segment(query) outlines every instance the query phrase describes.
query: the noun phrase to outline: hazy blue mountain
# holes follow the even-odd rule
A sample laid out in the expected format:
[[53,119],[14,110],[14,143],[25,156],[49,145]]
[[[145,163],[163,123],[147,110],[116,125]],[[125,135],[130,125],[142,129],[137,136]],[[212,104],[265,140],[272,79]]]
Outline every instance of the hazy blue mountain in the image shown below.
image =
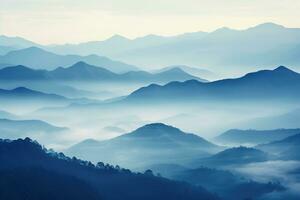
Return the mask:
[[295,135],[287,137],[287,138],[269,143],[260,145],[257,146],[257,148],[270,153],[271,154],[277,155],[279,159],[288,160],[300,160],[300,154],[299,156],[300,146],[300,133]]
[[[298,55],[300,50],[300,28],[287,28],[277,24],[271,23],[265,23],[243,30],[236,30],[224,27],[209,33],[200,32],[190,33],[169,37],[150,35],[132,40],[119,35],[116,35],[104,41],[94,41],[78,44],[57,45],[43,46],[43,49],[61,54],[73,54],[86,55],[95,54],[107,56],[111,58],[134,64],[138,66],[145,66],[149,69],[157,68],[157,66],[165,66],[182,64],[192,66],[204,66],[209,69],[229,74],[257,69],[262,69],[262,67],[269,67],[280,64],[294,66],[299,66],[300,60]],[[80,59],[91,64],[106,67],[100,63],[90,62]],[[61,62],[63,66],[73,65],[75,62],[66,64]],[[7,43],[0,43],[0,45],[7,46]],[[22,64],[26,65],[26,63],[10,63],[13,64]],[[39,45],[29,45],[33,47]],[[40,66],[40,62],[36,62]]]
[[4,89],[0,89],[0,102],[3,109],[18,113],[31,112],[40,109],[44,107],[48,107],[65,106],[76,103],[76,104],[95,103],[100,101],[84,98],[67,98],[64,96],[36,91],[23,87],[19,87],[14,89],[8,90]]
[[167,37],[150,34],[143,37],[136,38],[131,40],[120,35],[115,35],[108,39],[103,41],[92,41],[84,43],[77,44],[57,45],[53,45],[45,48],[51,51],[62,54],[77,54],[81,55],[96,54],[109,56],[116,56],[125,52],[130,52],[138,49],[142,49],[150,47],[160,46],[160,45],[172,43],[178,41],[183,41],[199,39],[203,38],[207,34],[204,32],[196,32],[194,33],[188,33],[180,35]]
[[65,97],[53,94],[48,94],[32,90],[28,89],[24,87],[20,87],[10,90],[8,90],[0,89],[0,99],[12,99],[17,100],[21,98],[24,100],[27,99],[46,100],[53,101],[66,101],[67,99]]
[[215,80],[217,79],[217,75],[214,73],[208,70],[195,67],[192,67],[184,65],[174,65],[166,67],[158,70],[154,70],[152,71],[156,73],[165,71],[176,68],[179,68],[184,71],[195,76],[204,78],[205,79],[211,80]]
[[273,142],[271,141],[281,140],[289,136],[295,135],[300,133],[300,129],[285,129],[265,130],[245,130],[233,129],[225,132],[215,138],[215,142],[216,141],[222,144],[233,144],[244,145],[242,144],[255,145],[264,143]]
[[27,47],[38,46],[42,46],[38,44],[33,42],[20,37],[11,37],[3,35],[0,35],[0,46],[4,46],[9,47],[14,49],[29,48]]
[[0,56],[0,63],[10,63],[16,65],[23,65],[32,67],[38,69],[53,69],[59,66],[63,67],[72,65],[80,61],[83,61],[88,63],[94,65],[105,68],[111,71],[118,73],[125,72],[133,70],[137,70],[137,67],[120,62],[111,60],[109,58],[95,55],[84,56],[72,55],[60,55],[52,53],[36,47],[31,47],[29,48],[12,51],[6,54],[7,55]]
[[136,49],[131,51],[125,52],[114,57],[129,63],[133,63],[140,66],[160,66],[175,65],[179,63],[187,65],[192,65],[205,66],[210,69],[215,69],[220,70],[225,73],[229,73],[233,70],[238,70],[261,69],[260,66],[272,66],[280,64],[298,66],[300,59],[296,56],[299,52],[299,48],[300,28],[288,28],[272,23],[265,23],[243,30],[236,30],[224,27],[209,33],[199,39],[185,40],[180,40],[160,45]]
[[12,81],[19,80],[39,80],[48,79],[46,70],[37,70],[31,69],[27,67],[20,65],[16,65],[18,66],[14,66],[6,67],[2,69],[0,69],[0,80]]
[[11,51],[15,50],[15,48],[8,46],[1,46],[0,44],[0,55],[4,55]]
[[294,129],[299,128],[300,112],[300,108],[281,114],[257,118],[246,122],[245,125],[245,126],[250,127],[254,127],[262,129],[276,129],[284,127],[285,128],[289,128]]
[[201,81],[207,81],[189,74],[178,68],[174,68],[158,73],[153,74],[148,72],[142,71],[132,71],[120,74],[115,73],[103,68],[91,65],[84,62],[78,62],[71,66],[66,68],[59,67],[51,71],[43,70],[37,70],[26,67],[21,65],[3,68],[4,69],[0,69],[0,80],[11,81],[21,81],[44,80],[77,81],[96,81],[119,82],[129,82],[162,83],[166,83],[172,81],[182,81],[189,80],[193,79]]
[[0,63],[0,69],[7,67],[12,66],[12,64],[2,63]]
[[0,119],[0,137],[2,138],[6,138],[15,139],[17,138],[30,136],[30,134],[39,134],[50,133],[48,134],[61,132],[67,130],[67,128],[54,126],[50,124],[40,120],[18,120],[4,119]]
[[14,119],[19,118],[17,116],[8,112],[0,110],[0,119]]
[[227,167],[238,165],[251,163],[256,162],[263,162],[268,160],[270,156],[266,153],[260,150],[254,148],[250,148],[244,147],[240,146],[242,147],[236,147],[227,149],[209,157],[200,159],[196,161],[192,162],[194,166],[205,166],[219,168],[229,168]]
[[223,199],[230,200],[235,199],[239,200],[250,199],[256,199],[262,195],[276,191],[279,192],[284,190],[284,187],[279,183],[262,183],[254,181],[235,175],[229,171],[215,169],[204,167],[193,169],[189,169],[174,165],[169,165],[158,165],[151,169],[155,172],[162,174],[162,176],[175,180],[184,181],[194,185],[201,186],[205,188],[218,194]]
[[196,157],[208,155],[210,153],[215,152],[221,148],[196,135],[183,132],[177,128],[158,123],[155,124],[149,124],[137,129],[134,131],[109,140],[103,141],[87,140],[75,145],[66,152],[71,155],[74,155],[92,160],[101,160],[108,161],[112,163],[117,163],[133,168],[137,168],[159,163],[179,163],[183,164]]
[[172,82],[162,86],[154,84],[139,89],[135,91],[127,97],[127,100],[132,101],[147,101],[147,99],[154,101],[170,101],[170,99],[175,99],[172,101],[191,100],[189,101],[224,100],[246,100],[246,101],[271,99],[275,101],[282,100],[287,100],[298,101],[300,96],[299,89],[300,91],[300,74],[297,73],[285,67],[281,66],[273,70],[264,70],[247,74],[241,78],[231,79],[227,79],[206,83],[201,82],[194,80],[183,82]]
[[[12,199],[17,199],[18,195],[22,199],[33,196],[35,200],[34,195],[39,194],[41,198],[46,194],[38,191],[43,191],[47,190],[47,198],[52,197],[56,199],[66,199],[62,197],[71,197],[75,194],[79,195],[74,199],[80,199],[84,194],[89,195],[83,198],[96,199],[108,199],[112,200],[125,199],[130,199],[134,200],[143,199],[147,200],[154,199],[160,200],[165,199],[182,199],[193,200],[200,199],[211,200],[219,199],[201,187],[196,187],[185,183],[173,181],[163,178],[154,176],[149,170],[144,174],[139,174],[133,173],[129,170],[113,166],[99,162],[96,166],[90,162],[67,157],[60,153],[46,150],[40,145],[27,138],[24,140],[16,140],[12,141],[0,140],[0,163],[1,161],[0,171],[6,175],[0,178],[6,182],[1,182],[1,191],[6,190],[2,194],[7,194],[10,190],[10,195],[14,195]],[[16,173],[22,176],[17,178],[10,170],[17,169]],[[60,185],[63,192],[56,187]],[[18,185],[12,183],[18,180]],[[27,193],[22,190],[28,188]],[[49,190],[50,185],[54,187]],[[31,187],[36,186],[33,191]],[[73,192],[72,188],[78,190]],[[33,183],[32,185],[27,183]]]

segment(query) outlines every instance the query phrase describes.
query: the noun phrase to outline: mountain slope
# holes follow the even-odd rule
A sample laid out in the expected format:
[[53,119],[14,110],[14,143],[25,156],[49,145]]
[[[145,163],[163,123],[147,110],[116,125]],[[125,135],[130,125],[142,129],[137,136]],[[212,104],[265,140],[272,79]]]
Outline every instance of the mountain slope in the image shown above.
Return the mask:
[[[7,170],[16,168],[20,170],[22,174],[36,184],[41,191],[45,191],[48,185],[53,185],[62,184],[62,188],[66,188],[77,189],[82,186],[82,190],[72,191],[74,193],[79,195],[88,191],[92,197],[97,194],[97,199],[108,199],[112,200],[125,199],[130,199],[134,200],[143,199],[147,200],[154,199],[183,199],[191,200],[202,199],[204,200],[217,199],[216,197],[200,187],[194,187],[187,184],[168,180],[163,178],[155,177],[149,172],[145,174],[138,174],[132,173],[128,170],[100,163],[96,166],[89,162],[67,157],[60,153],[48,151],[38,144],[27,138],[24,140],[19,139],[14,141],[0,140],[0,159],[1,163],[0,170]],[[19,187],[9,184],[16,178],[6,176],[1,186],[7,187],[11,186],[10,191],[17,195],[22,194]],[[59,197],[63,195],[70,196],[67,192],[71,192],[70,190],[66,190]],[[28,194],[29,195],[38,193],[29,188],[28,192],[33,192]],[[47,172],[36,171],[35,168],[46,170]],[[29,169],[26,174],[22,173],[23,169]],[[56,191],[51,190],[49,193],[53,196]],[[19,183],[21,187],[24,183],[23,181]],[[72,178],[75,182],[70,185]],[[41,173],[38,177],[35,173]],[[48,175],[56,175],[52,178]],[[119,192],[115,192],[117,187]],[[59,179],[53,180],[54,177]],[[20,176],[17,180],[21,180]],[[56,182],[61,180],[63,182]],[[42,177],[43,181],[41,182]]]
[[241,78],[231,79],[227,79],[206,83],[193,80],[184,82],[172,82],[162,86],[153,84],[149,86],[141,88],[135,91],[127,97],[127,100],[132,101],[147,101],[147,99],[151,99],[151,101],[169,101],[169,99],[177,99],[178,101],[185,100],[195,101],[216,100],[224,100],[228,99],[235,100],[247,100],[270,99],[277,100],[281,99],[292,100],[299,100],[300,95],[298,92],[300,89],[300,74],[290,70],[287,68],[282,66],[272,70],[264,70],[247,74]]
[[246,144],[250,144],[254,145],[271,142],[274,141],[283,139],[289,136],[291,136],[300,133],[300,129],[286,129],[266,130],[243,130],[233,129],[223,133],[215,138],[215,141],[219,142],[223,144],[240,144],[238,145]]
[[20,37],[9,37],[4,35],[0,35],[0,44],[1,46],[5,46],[10,47],[14,49],[26,48],[34,46],[42,46],[38,44],[33,42]]
[[246,164],[254,162],[260,162],[267,161],[269,158],[268,154],[260,150],[252,148],[242,147],[236,147],[234,148],[230,148],[220,152],[216,154],[206,158],[200,159],[197,161],[193,162],[194,167],[195,166],[205,166],[217,168],[225,168],[229,166],[239,165],[244,164]]
[[24,87],[20,87],[10,90],[8,90],[0,89],[0,99],[10,99],[14,98],[16,100],[20,99],[18,98],[29,99],[43,100],[52,101],[67,101],[68,99],[62,96],[57,95],[53,94],[48,94],[32,90],[28,89]]
[[0,56],[0,63],[8,63],[16,65],[23,65],[32,67],[38,69],[53,69],[59,66],[69,66],[74,64],[80,61],[83,61],[93,65],[99,66],[118,73],[125,72],[138,69],[134,66],[130,65],[120,62],[111,60],[108,58],[95,55],[84,56],[72,55],[60,55],[52,53],[36,47],[31,47],[29,48],[12,51],[6,54],[7,55]]
[[17,66],[7,67],[0,70],[0,80],[7,81],[34,81],[32,80],[47,81],[51,80],[58,81],[96,81],[119,82],[131,82],[154,83],[166,83],[172,81],[184,81],[193,79],[201,81],[206,81],[206,80],[193,76],[185,72],[180,69],[172,69],[158,73],[153,74],[143,71],[132,71],[120,74],[115,73],[103,68],[91,65],[84,62],[78,62],[71,66],[66,68],[59,67],[51,71],[43,70],[35,70],[21,65]]
[[136,168],[164,162],[173,163],[179,163],[183,164],[196,157],[207,155],[211,152],[215,152],[221,148],[207,141],[200,137],[193,134],[187,134],[176,128],[158,123],[156,124],[149,124],[137,129],[134,131],[109,140],[103,141],[88,140],[71,147],[67,152],[68,154],[90,159],[91,160],[102,160],[113,163],[118,163],[132,168]]
[[155,172],[159,172],[165,177],[175,180],[184,181],[194,185],[199,185],[207,189],[216,193],[225,200],[240,199],[256,199],[261,196],[265,194],[270,193],[275,191],[279,192],[285,189],[281,184],[277,182],[273,183],[271,182],[267,183],[263,183],[250,180],[232,173],[230,171],[214,169],[205,167],[202,167],[194,169],[186,169],[176,170],[176,166],[172,165],[161,165],[152,170]]
[[186,72],[195,76],[204,78],[205,79],[211,80],[215,80],[217,79],[217,75],[210,71],[205,69],[203,69],[196,67],[192,67],[184,65],[174,65],[166,67],[158,70],[154,70],[155,73],[157,73],[169,70],[171,69],[178,68]]
[[235,70],[243,71],[252,69],[262,69],[256,66],[273,66],[279,63],[287,65],[298,65],[300,60],[296,56],[299,51],[299,46],[300,28],[288,28],[272,23],[265,23],[243,30],[236,30],[228,28],[221,28],[207,34],[204,37],[190,40],[180,40],[165,44],[137,49],[120,54],[114,57],[127,62],[133,63],[140,66],[165,66],[179,64],[205,66],[211,69],[219,70],[225,73],[229,73]]
[[0,127],[1,137],[5,138],[12,139],[27,137],[35,135],[49,134],[62,132],[67,130],[67,128],[54,126],[43,121],[37,120],[18,120],[4,119],[0,119]]
[[280,140],[265,144],[259,145],[258,144],[257,148],[270,153],[270,154],[274,154],[277,155],[278,158],[284,160],[300,160],[299,152],[300,150],[300,134],[295,134],[297,135],[290,136],[284,139]]
[[92,41],[84,43],[78,44],[58,45],[46,47],[48,50],[59,53],[64,54],[81,54],[79,55],[97,54],[101,55],[103,54],[110,57],[112,56],[116,56],[125,52],[133,51],[137,49],[141,49],[158,46],[163,44],[167,44],[182,40],[185,41],[195,39],[200,39],[207,34],[204,32],[196,32],[194,33],[188,33],[180,35],[167,37],[150,34],[143,37],[136,38],[132,40],[119,35],[115,35],[108,39],[103,41]]

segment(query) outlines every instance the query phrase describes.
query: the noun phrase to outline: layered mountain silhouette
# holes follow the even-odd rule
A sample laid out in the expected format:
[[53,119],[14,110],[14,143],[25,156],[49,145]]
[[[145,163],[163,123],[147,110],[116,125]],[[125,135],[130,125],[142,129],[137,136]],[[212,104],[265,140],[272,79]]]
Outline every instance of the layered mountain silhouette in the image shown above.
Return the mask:
[[257,148],[270,153],[276,155],[278,159],[287,160],[300,160],[300,154],[299,156],[300,146],[300,133],[292,136],[290,136],[284,139],[272,142],[266,144],[258,145]]
[[166,83],[172,81],[182,81],[189,80],[193,79],[201,81],[206,82],[206,80],[193,76],[185,72],[179,68],[173,68],[169,70],[154,74],[143,71],[132,71],[120,74],[115,73],[103,68],[91,65],[84,62],[78,62],[71,66],[66,68],[59,67],[51,71],[43,70],[37,70],[26,67],[21,65],[4,68],[0,70],[0,80],[11,81],[19,81],[44,80],[77,81],[96,81],[119,82],[129,82]]
[[242,66],[246,69],[258,69],[258,66],[273,66],[279,63],[287,65],[299,65],[299,60],[298,53],[300,48],[299,46],[300,28],[289,28],[273,23],[265,23],[243,30],[236,30],[225,27],[221,28],[209,33],[201,32],[189,33],[172,37],[165,37],[154,35],[150,35],[132,40],[119,35],[114,36],[104,41],[93,41],[80,44],[47,46],[42,47],[51,51],[62,54],[80,54],[82,55],[95,54],[103,55],[140,66],[166,66],[179,64],[202,66],[206,66],[210,68],[221,69],[226,65],[226,72],[236,65],[236,70]]
[[244,69],[260,69],[254,66],[272,66],[281,63],[287,65],[295,65],[300,62],[296,55],[299,50],[299,46],[300,28],[288,28],[272,23],[266,23],[243,30],[236,30],[224,27],[216,30],[210,33],[206,33],[202,37],[194,39],[180,40],[160,45],[136,49],[119,54],[112,57],[141,66],[146,65],[146,66],[157,65],[163,66],[181,63],[188,65],[208,66],[210,68],[221,70],[226,66],[225,72],[231,69],[240,70],[240,66],[244,66]]
[[67,98],[67,97],[55,94],[46,93],[34,90],[29,89],[25,87],[20,87],[13,89],[9,90],[5,89],[0,89],[0,101],[3,109],[7,110],[11,110],[15,112],[31,112],[38,109],[45,107],[60,106],[66,106],[72,104],[99,103],[99,101],[91,99],[83,98]]
[[115,35],[103,41],[92,41],[84,43],[73,45],[72,44],[66,45],[58,45],[47,47],[51,51],[63,54],[69,53],[74,54],[74,53],[82,55],[91,54],[97,54],[101,55],[103,54],[107,56],[114,56],[122,54],[125,52],[129,52],[134,51],[138,49],[142,49],[152,47],[160,46],[160,45],[173,43],[179,41],[191,40],[195,39],[199,39],[203,38],[206,34],[205,32],[196,32],[194,33],[188,33],[180,35],[168,37],[161,36],[152,34],[137,38],[132,40],[120,35]]
[[148,99],[154,102],[159,101],[177,101],[187,100],[192,101],[207,101],[214,100],[218,101],[225,100],[244,100],[248,101],[270,99],[277,100],[291,100],[295,101],[299,100],[300,94],[299,95],[300,83],[300,74],[297,73],[285,67],[281,66],[273,70],[264,70],[247,74],[241,78],[231,79],[227,79],[206,83],[204,83],[194,80],[183,82],[172,82],[162,86],[154,84],[138,89],[128,96],[127,100],[132,101],[141,101],[145,102]]
[[216,80],[218,76],[214,73],[208,70],[195,67],[188,66],[184,65],[174,65],[166,67],[165,67],[161,69],[157,70],[152,70],[157,73],[160,72],[167,71],[171,69],[178,68],[186,72],[195,76],[204,78],[210,80]]
[[[133,173],[129,170],[104,164],[100,162],[95,166],[90,162],[67,157],[60,153],[49,151],[30,139],[26,138],[12,141],[8,140],[0,140],[0,158],[1,164],[0,169],[1,179],[1,188],[0,197],[7,198],[15,200],[28,198],[33,200],[38,199],[57,199],[62,200],[67,198],[78,199],[86,198],[91,199],[109,199],[113,200],[122,199],[144,199],[148,200],[153,199],[189,199],[193,200],[200,199],[219,199],[200,187],[191,186],[185,183],[168,180],[164,178],[154,176],[149,170],[144,174],[139,174]],[[114,191],[118,188],[118,192]]]
[[1,110],[0,111],[0,119],[16,119],[19,118],[15,115],[11,113]]
[[[158,172],[163,176],[175,180],[184,181],[194,185],[199,185],[205,188],[218,194],[223,199],[229,200],[234,199],[256,199],[261,196],[268,193],[276,191],[281,191],[285,188],[279,183],[262,183],[246,179],[246,178],[234,174],[229,171],[222,170],[204,167],[193,169],[186,168],[174,165],[166,165],[157,165],[151,168],[154,172]],[[239,191],[236,193],[232,191]]]
[[109,140],[104,141],[86,140],[70,148],[67,152],[68,154],[77,156],[91,160],[101,160],[108,161],[112,163],[118,163],[124,166],[132,167],[136,168],[159,163],[186,163],[192,159],[207,155],[210,153],[220,150],[221,148],[196,135],[186,133],[174,127],[159,123],[149,124],[137,129],[134,131]]
[[68,100],[67,98],[54,94],[49,94],[37,91],[31,90],[27,88],[23,87],[19,87],[11,90],[0,89],[0,99],[12,99],[17,100],[21,98],[23,99],[21,100],[30,99],[42,100],[55,101],[64,101]]
[[49,52],[37,47],[29,47],[29,48],[12,51],[6,54],[7,55],[0,56],[0,63],[9,63],[12,65],[21,65],[28,66],[32,67],[36,69],[54,69],[59,66],[63,67],[72,65],[80,61],[83,61],[93,65],[96,65],[118,73],[130,71],[137,70],[137,67],[120,62],[111,60],[105,57],[94,55],[85,56],[71,55],[60,55]]
[[37,46],[41,46],[38,44],[33,42],[20,37],[9,37],[4,35],[0,35],[0,45],[3,46],[9,47],[13,49],[28,48],[28,47]]
[[45,122],[40,120],[20,120],[4,119],[0,119],[0,127],[1,137],[2,137],[10,139],[22,138],[27,137],[31,135],[37,135],[46,134],[57,133],[65,131],[67,131],[67,128],[63,127],[58,127]]
[[196,161],[193,162],[193,166],[204,166],[218,168],[227,168],[231,166],[246,164],[247,164],[255,162],[263,162],[268,160],[270,156],[266,153],[260,150],[253,148],[244,147],[240,146],[242,147],[236,147],[227,149],[209,157],[200,159]]
[[272,142],[272,141],[281,140],[287,137],[298,134],[300,133],[300,129],[285,129],[265,130],[245,130],[234,129],[227,131],[216,137],[215,140],[216,141],[223,144],[236,144],[241,145],[243,144],[254,145]]
[[[171,37],[166,37],[154,35],[150,35],[132,40],[119,35],[116,35],[104,41],[94,41],[78,44],[42,46],[20,38],[14,38],[3,36],[0,45],[5,46],[12,47],[16,49],[32,47],[33,46],[39,47],[55,53],[64,54],[75,54],[84,55],[95,54],[107,56],[115,59],[134,64],[138,66],[146,66],[150,68],[153,66],[165,66],[181,64],[193,66],[204,66],[218,70],[226,68],[223,72],[232,72],[233,69],[243,71],[252,69],[262,69],[258,66],[272,66],[280,64],[298,66],[300,61],[298,55],[300,48],[299,38],[300,32],[300,28],[289,28],[273,23],[265,23],[242,30],[236,30],[224,27],[209,33],[202,32],[188,33]],[[102,62],[88,62],[88,60],[79,59],[94,65],[105,67]],[[69,66],[80,60],[70,63],[59,63],[63,66]],[[21,64],[29,66],[34,66],[27,63],[23,63],[7,62],[11,64]],[[38,61],[30,64],[38,64],[40,68],[41,61]],[[47,61],[48,65],[43,65],[52,67],[52,62]],[[117,72],[111,68],[108,69]]]
[[256,127],[262,129],[277,129],[282,127],[295,129],[299,128],[300,113],[300,109],[298,108],[294,109],[290,110],[292,111],[285,112],[281,114],[272,115],[264,117],[261,117],[250,120],[245,123],[247,127]]

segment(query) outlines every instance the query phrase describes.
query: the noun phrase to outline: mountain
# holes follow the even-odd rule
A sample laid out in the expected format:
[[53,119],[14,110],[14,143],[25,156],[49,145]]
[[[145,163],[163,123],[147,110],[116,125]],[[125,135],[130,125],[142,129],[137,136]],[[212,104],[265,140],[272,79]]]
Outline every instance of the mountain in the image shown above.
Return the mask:
[[9,47],[12,49],[17,49],[26,48],[34,46],[42,46],[38,44],[33,42],[20,37],[11,37],[3,35],[0,35],[0,46],[4,46]]
[[281,140],[276,141],[265,144],[258,145],[257,148],[270,153],[276,155],[278,159],[287,160],[300,160],[299,152],[300,150],[300,132],[299,134],[293,135]]
[[40,80],[47,79],[47,71],[45,70],[37,70],[31,69],[27,67],[20,65],[16,65],[18,66],[11,66],[0,69],[0,80],[10,81],[19,80]]
[[196,157],[208,155],[210,153],[220,150],[221,148],[196,135],[186,133],[174,127],[159,123],[149,124],[139,128],[132,132],[112,139],[103,141],[87,140],[75,145],[66,151],[70,155],[74,155],[92,160],[103,160],[106,162],[117,163],[133,168],[139,168],[159,163],[177,163],[184,164]]
[[285,128],[295,129],[299,128],[300,113],[300,109],[298,108],[294,109],[293,109],[290,111],[275,115],[268,116],[256,118],[245,122],[245,126],[250,127],[254,127],[262,129],[276,129],[284,127]]
[[35,135],[47,134],[56,133],[62,132],[67,130],[67,128],[54,126],[50,124],[40,120],[18,120],[4,119],[0,119],[0,127],[1,137],[6,138],[13,139],[27,137]]
[[244,100],[248,101],[259,100],[272,100],[276,101],[281,100],[287,100],[298,101],[300,96],[298,92],[300,89],[300,74],[297,73],[285,67],[281,66],[273,70],[264,70],[247,74],[241,78],[231,79],[227,79],[205,83],[194,80],[191,80],[183,82],[172,82],[162,86],[154,84],[139,89],[135,91],[127,97],[127,101],[142,101],[144,102],[151,99],[152,102],[157,101],[166,101],[170,102],[170,98],[174,101],[179,101],[186,100],[198,102],[201,101],[209,101],[214,100],[218,101],[223,100]]
[[108,58],[95,55],[84,56],[72,55],[60,55],[49,52],[37,47],[30,47],[28,48],[12,51],[6,54],[7,55],[0,56],[0,63],[9,63],[15,65],[23,65],[32,67],[38,69],[53,69],[59,66],[63,67],[72,65],[80,61],[86,62],[90,64],[102,67],[117,73],[125,72],[135,70],[137,70],[137,67],[120,62],[111,60]]
[[213,191],[225,200],[238,199],[256,199],[261,196],[275,191],[279,192],[285,189],[280,183],[271,183],[273,182],[266,183],[256,182],[234,174],[229,171],[215,169],[204,167],[193,169],[189,169],[172,165],[161,165],[151,168],[153,172],[160,173],[165,177],[173,180],[184,181],[194,185],[202,186],[203,187],[210,191]]
[[[90,162],[67,157],[62,154],[47,150],[37,143],[27,138],[23,140],[20,139],[12,141],[8,140],[1,140],[0,143],[0,174],[4,174],[0,177],[1,190],[0,194],[5,196],[9,195],[9,199],[24,199],[28,198],[33,199],[65,199],[72,196],[76,199],[108,199],[112,200],[125,199],[130,199],[134,200],[143,199],[147,200],[154,199],[172,199],[176,200],[182,199],[193,200],[200,199],[211,200],[219,199],[202,188],[189,185],[185,183],[167,180],[168,179],[154,176],[149,170],[145,174],[137,173],[133,173],[129,170],[113,166],[99,162],[96,166]],[[119,192],[115,192],[117,187]]]
[[242,147],[236,147],[227,149],[209,157],[200,159],[196,161],[192,162],[194,166],[203,166],[219,168],[227,168],[231,166],[246,164],[256,162],[263,162],[268,160],[270,156],[266,153],[260,150],[254,148],[250,148],[244,147],[240,146]]
[[267,143],[278,140],[281,140],[289,136],[295,135],[300,133],[300,129],[285,129],[265,130],[245,130],[233,129],[225,132],[215,138],[215,142],[216,141],[222,144],[236,144],[240,145],[247,144],[255,145],[260,144]]
[[8,112],[1,110],[0,111],[0,119],[14,119],[19,118],[17,116]]
[[178,68],[172,69],[158,73],[153,74],[148,72],[142,71],[132,71],[120,74],[115,73],[103,68],[91,65],[81,61],[69,67],[65,68],[60,67],[55,69],[51,71],[43,70],[37,70],[26,67],[21,65],[3,68],[4,69],[0,69],[0,80],[11,81],[19,81],[46,80],[77,81],[96,81],[119,82],[131,82],[154,83],[166,83],[172,81],[182,81],[189,80],[193,79],[201,81],[206,81],[206,80],[193,76],[185,72]]
[[73,103],[79,104],[92,103],[99,103],[99,101],[85,98],[67,98],[63,96],[55,94],[50,94],[29,89],[25,87],[19,87],[14,89],[8,90],[4,89],[0,89],[0,101],[2,109],[17,113],[32,112],[39,109],[46,107],[54,107],[59,106],[57,107],[65,106],[69,105]]
[[18,99],[22,98],[22,100],[29,99],[53,101],[67,101],[68,99],[62,96],[57,95],[53,94],[48,94],[32,90],[28,89],[24,87],[20,87],[10,90],[0,89],[0,99],[4,100],[5,99],[12,99],[12,98],[17,101]]
[[1,46],[0,44],[0,55],[4,55],[11,51],[16,50],[12,47],[8,46]]
[[179,63],[187,65],[206,66],[206,68],[211,69],[229,74],[233,71],[237,70],[243,72],[253,69],[262,69],[258,66],[272,66],[280,64],[298,66],[300,59],[296,56],[300,50],[299,46],[300,28],[288,28],[272,23],[265,23],[243,30],[236,30],[228,28],[221,28],[206,34],[202,37],[188,40],[177,40],[169,43],[153,46],[135,49],[130,51],[125,51],[121,54],[116,55],[111,57],[140,66],[162,66],[175,65]]
[[77,44],[58,45],[54,45],[46,47],[49,51],[52,51],[61,54],[76,54],[83,55],[94,54],[105,55],[109,57],[116,56],[125,52],[130,52],[138,49],[142,49],[150,47],[153,47],[165,44],[173,43],[174,42],[183,40],[183,41],[195,39],[200,39],[207,34],[204,32],[197,32],[193,33],[188,33],[180,35],[167,37],[150,34],[145,36],[133,39],[129,39],[120,35],[115,35],[111,37],[106,40],[100,41],[93,41]]
[[[79,44],[74,44],[42,46],[45,50],[60,54],[76,54],[84,56],[92,54],[104,55],[114,59],[133,64],[137,66],[142,66],[148,69],[154,69],[158,67],[169,66],[181,64],[191,66],[205,66],[205,68],[223,73],[228,75],[244,73],[250,70],[258,70],[264,67],[271,67],[279,64],[290,66],[299,66],[300,60],[298,55],[300,50],[300,28],[290,28],[280,25],[272,23],[264,23],[242,30],[237,30],[224,27],[208,33],[199,31],[197,32],[168,37],[153,35],[149,35],[131,40],[120,35],[116,35],[104,41],[92,41]],[[91,64],[103,67],[111,65],[104,65],[80,59]],[[70,66],[76,62],[65,64],[62,61],[62,66]],[[14,63],[13,64],[21,64],[29,66],[34,66],[27,63]],[[34,46],[41,47],[38,45],[25,45],[23,48]],[[11,46],[9,43],[0,43],[3,46]],[[107,68],[113,71],[118,72],[111,68]],[[56,63],[55,67],[61,66]]]
[[153,70],[153,72],[157,73],[170,70],[171,69],[178,68],[186,72],[195,76],[204,78],[205,79],[211,80],[215,80],[217,79],[217,75],[214,73],[208,70],[199,68],[197,67],[192,67],[184,65],[175,65],[171,66],[165,67],[164,68],[157,70]]

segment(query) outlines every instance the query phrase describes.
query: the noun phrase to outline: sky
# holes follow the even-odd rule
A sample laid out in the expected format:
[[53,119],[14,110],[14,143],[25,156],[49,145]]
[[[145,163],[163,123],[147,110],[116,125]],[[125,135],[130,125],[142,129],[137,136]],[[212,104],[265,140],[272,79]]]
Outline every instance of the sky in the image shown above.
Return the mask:
[[265,22],[274,22],[289,27],[300,27],[300,0],[0,0],[0,35],[17,36],[23,37],[42,44],[67,43],[77,43],[94,40],[103,40],[110,37],[115,34],[119,34],[129,38],[133,38],[143,36],[148,34],[169,35],[174,35],[187,32],[204,31],[211,31],[224,26],[237,29],[244,29]]

